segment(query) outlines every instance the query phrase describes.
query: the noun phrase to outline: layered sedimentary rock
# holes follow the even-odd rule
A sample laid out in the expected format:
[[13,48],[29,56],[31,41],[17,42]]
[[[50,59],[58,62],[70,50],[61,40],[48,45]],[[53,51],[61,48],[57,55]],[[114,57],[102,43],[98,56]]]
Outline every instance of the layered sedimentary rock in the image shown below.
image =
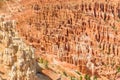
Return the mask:
[[34,49],[30,46],[26,45],[18,35],[18,33],[17,33],[15,28],[16,26],[16,22],[13,20],[4,20],[4,17],[1,17],[0,20],[0,72],[4,74],[0,74],[1,78],[8,80],[37,80],[36,71],[36,62],[34,56]]
[[[76,69],[85,74],[91,74],[101,78],[104,76],[109,80],[111,79],[115,79],[120,75],[116,73],[120,64],[120,37],[119,39],[120,33],[120,4],[119,0],[84,0],[86,1],[78,0],[68,0],[64,2],[60,0],[56,1],[57,0],[30,0],[29,2],[26,0],[20,0],[18,8],[13,9],[11,6],[11,9],[13,14],[13,18],[14,18],[18,21],[17,28],[18,31],[20,35],[28,44],[33,46],[35,48],[36,54],[41,56],[44,55],[44,59],[45,58],[49,59],[51,57],[54,64],[54,60],[57,61],[61,61],[57,64],[60,64],[61,66],[60,62],[65,62],[64,67],[67,63],[71,64],[66,68],[71,68],[71,66],[75,66],[78,68],[74,68],[74,70]],[[106,79],[102,79],[100,80],[104,80]]]

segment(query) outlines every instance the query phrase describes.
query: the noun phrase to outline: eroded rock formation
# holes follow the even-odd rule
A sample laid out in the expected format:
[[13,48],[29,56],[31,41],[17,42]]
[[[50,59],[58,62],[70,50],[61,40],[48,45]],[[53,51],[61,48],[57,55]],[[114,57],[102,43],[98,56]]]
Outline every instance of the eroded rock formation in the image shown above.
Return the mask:
[[[82,75],[88,74],[91,76],[95,75],[101,79],[99,80],[108,80],[113,79],[117,80],[119,76],[118,72],[120,67],[120,61],[119,56],[120,58],[120,29],[119,24],[120,26],[120,1],[118,0],[88,0],[82,1],[84,0],[66,0],[65,2],[61,0],[29,0],[21,0],[21,1],[10,4],[10,13],[12,14],[12,18],[17,19],[15,20],[19,23],[17,25],[17,29],[16,29],[21,37],[22,38],[23,38],[26,43],[34,47],[37,56],[35,57],[42,57],[43,59],[47,59],[51,64],[55,64],[65,67],[63,68],[68,68],[72,71],[78,70]],[[6,59],[5,62],[8,65],[14,65],[9,62],[8,63]],[[7,42],[11,41],[11,38],[7,39],[8,37],[6,39]],[[8,42],[6,46],[10,45]],[[19,61],[21,62],[25,59],[23,59]],[[2,35],[0,38],[3,38]],[[19,56],[23,56],[22,54]]]
[[[71,1],[62,2],[60,1],[53,1],[53,3],[42,2],[38,1],[34,1],[28,4],[32,7],[28,11],[32,13],[31,15],[27,16],[25,16],[27,11],[22,12],[24,16],[24,17],[21,18],[27,21],[23,22],[22,21],[18,24],[18,28],[17,29],[21,35],[29,44],[36,48],[36,53],[38,53],[44,55],[51,55],[55,56],[54,58],[59,61],[68,63],[73,64],[79,68],[77,68],[80,72],[85,73],[89,73],[89,72],[86,68],[88,68],[92,73],[94,67],[94,71],[93,75],[96,71],[97,74],[101,76],[106,76],[109,80],[111,77],[111,79],[115,78],[116,71],[119,64],[120,48],[119,43],[120,45],[120,40],[119,35],[120,37],[119,30],[120,32],[119,21],[120,20],[119,13],[120,15],[119,8],[120,10],[119,4],[120,4],[119,0],[114,1],[103,1],[105,0],[97,1],[88,1],[76,0],[76,2],[71,0]],[[23,26],[19,27],[19,25],[20,24],[26,26],[26,29],[23,28]],[[26,6],[25,2],[23,6]],[[87,67],[85,68],[82,66],[86,66]]]
[[36,71],[36,62],[34,56],[34,49],[30,46],[26,45],[18,35],[18,33],[17,33],[15,28],[16,26],[16,22],[13,20],[5,20],[4,21],[4,17],[1,17],[1,19],[3,18],[2,22],[1,20],[0,23],[0,71],[4,73],[3,75],[0,74],[3,79],[12,80],[37,80]]

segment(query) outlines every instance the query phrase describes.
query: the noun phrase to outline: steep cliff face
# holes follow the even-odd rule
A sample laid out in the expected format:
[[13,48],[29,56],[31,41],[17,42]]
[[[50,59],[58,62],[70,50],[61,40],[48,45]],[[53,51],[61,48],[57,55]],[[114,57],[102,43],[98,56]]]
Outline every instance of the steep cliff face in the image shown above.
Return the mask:
[[18,33],[17,33],[15,28],[16,26],[16,24],[14,20],[4,20],[4,17],[1,16],[0,21],[0,74],[1,78],[0,80],[4,79],[7,80],[37,80],[36,71],[36,64],[34,56],[34,49],[30,46],[26,45],[18,35]]

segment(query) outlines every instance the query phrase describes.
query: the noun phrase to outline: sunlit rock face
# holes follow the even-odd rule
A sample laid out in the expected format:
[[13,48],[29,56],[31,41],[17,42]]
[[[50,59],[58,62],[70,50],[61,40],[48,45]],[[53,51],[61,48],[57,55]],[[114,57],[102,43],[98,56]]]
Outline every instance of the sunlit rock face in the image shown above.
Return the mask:
[[18,35],[18,33],[17,33],[15,28],[16,26],[16,24],[14,20],[2,20],[4,21],[0,21],[0,39],[1,37],[0,42],[0,71],[4,73],[5,74],[1,75],[1,79],[0,80],[2,80],[3,77],[3,80],[5,79],[10,80],[37,80],[36,71],[36,63],[34,57],[34,49],[30,46],[26,45]]
[[[12,14],[12,16],[17,22],[17,26],[16,30],[17,30],[21,38],[28,44],[34,47],[35,49],[36,57],[42,57],[50,62],[54,64],[57,64],[64,67],[65,68],[69,68],[73,70],[77,70],[76,69],[80,72],[84,74],[96,75],[97,77],[102,78],[99,80],[108,80],[113,79],[117,80],[117,78],[120,75],[116,73],[120,64],[120,58],[119,60],[120,54],[120,26],[119,28],[120,22],[120,1],[118,0],[84,0],[86,1],[80,0],[65,0],[67,1],[59,0],[28,0],[21,0],[17,6],[17,7],[13,6],[11,10]],[[11,66],[12,71],[14,72],[16,70],[16,66],[19,70],[18,73],[26,68],[22,69],[16,65],[22,66],[23,66],[24,62],[28,62],[25,66],[30,66],[29,61],[29,59],[30,55],[27,59],[23,57],[29,53],[33,54],[32,53],[31,47],[25,49],[24,47],[23,48],[11,45],[13,38],[10,37],[12,36],[6,35],[9,37],[5,37],[5,41],[3,40],[5,35],[1,32],[0,33],[1,42],[7,43],[5,46],[4,56],[1,52],[1,54],[4,58],[8,53],[12,55],[12,57],[16,57],[14,55],[13,54],[17,53],[16,55],[20,55],[13,60],[10,55],[6,57],[10,57],[9,60],[4,60],[4,64],[8,65],[7,66]],[[9,31],[10,34],[12,32],[5,28],[5,31]],[[31,69],[31,68],[28,68],[28,74]],[[20,46],[21,46],[25,46],[26,45],[22,45],[20,42]],[[18,61],[16,64],[12,64],[16,62],[17,61]],[[10,45],[10,48],[6,47]],[[14,67],[10,65],[15,65]],[[12,51],[14,53],[12,54],[11,54]],[[10,50],[9,52],[6,50]],[[2,59],[0,59],[1,61],[2,63]],[[13,49],[11,48],[16,47]],[[14,50],[17,49],[18,51]]]

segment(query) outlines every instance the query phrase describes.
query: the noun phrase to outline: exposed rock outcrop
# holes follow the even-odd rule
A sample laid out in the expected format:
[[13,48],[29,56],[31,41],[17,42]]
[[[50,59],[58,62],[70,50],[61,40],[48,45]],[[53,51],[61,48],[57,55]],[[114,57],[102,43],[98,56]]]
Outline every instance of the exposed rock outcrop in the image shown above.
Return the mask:
[[[120,18],[119,15],[119,4],[120,4],[119,0],[113,1],[115,2],[108,0],[84,0],[86,1],[78,0],[72,1],[72,0],[64,2],[58,1],[50,0],[51,3],[47,3],[47,0],[42,2],[43,1],[32,1],[28,4],[23,1],[25,3],[23,5],[31,8],[22,12],[24,16],[20,18],[17,29],[26,42],[36,48],[36,54],[40,53],[41,54],[45,56],[47,55],[52,55],[52,60],[55,55],[54,59],[59,61],[68,63],[72,65],[72,64],[78,67],[77,69],[81,72],[84,73],[89,73],[86,68],[90,69],[91,73],[92,71],[91,67],[94,67],[94,72],[96,72],[99,76],[103,76],[105,75],[108,79],[113,78],[111,79],[115,78],[115,75],[119,64],[120,64],[119,60],[120,52],[120,45],[119,47],[120,40],[119,35],[120,37],[119,30],[120,30],[119,23]],[[27,26],[25,30],[22,26],[20,27],[21,24]],[[31,12],[31,15],[27,15],[26,13],[28,13]],[[82,67],[84,66],[87,68]],[[67,67],[70,68],[70,66]],[[22,0],[21,3],[22,5]],[[15,17],[17,16],[16,14]],[[26,20],[25,22],[23,21]],[[89,61],[88,59],[89,56]]]
[[[42,58],[46,59],[53,64],[57,64],[66,68],[70,68],[70,70],[79,70],[80,73],[93,75],[96,73],[98,77],[102,80],[111,79],[113,80],[117,78],[116,77],[117,71],[120,66],[120,58],[119,60],[120,54],[120,26],[119,28],[120,22],[120,0],[64,0],[66,1],[60,0],[27,0],[21,0],[21,1],[12,5],[13,3],[10,6],[10,11],[12,15],[12,18],[16,19],[18,22],[16,31],[17,30],[18,31],[20,36],[23,38],[26,43],[34,47],[36,52],[37,58],[39,54]],[[5,38],[7,42],[6,46],[9,46],[12,39],[9,35],[8,37]],[[4,64],[7,64],[8,66],[12,65],[13,60],[9,57],[10,61],[5,60]],[[20,64],[25,60],[26,62],[26,59],[19,59],[17,60],[21,61],[16,64]],[[4,35],[3,36],[1,32],[0,38],[2,39]],[[18,49],[20,53],[22,52],[19,47]],[[21,54],[20,56],[24,56],[24,53],[23,55]],[[6,29],[4,30],[8,30],[10,29]]]
[[[5,67],[3,68],[8,70],[3,74],[6,75],[5,79],[10,80],[37,80],[36,71],[36,62],[34,56],[34,50],[32,46],[30,46],[26,45],[18,35],[18,33],[17,33],[15,28],[16,26],[16,22],[13,20],[2,20],[4,21],[0,21],[0,48],[1,46],[0,53],[0,66],[4,66]],[[0,76],[4,78],[2,75]],[[1,68],[0,70],[1,72]]]

